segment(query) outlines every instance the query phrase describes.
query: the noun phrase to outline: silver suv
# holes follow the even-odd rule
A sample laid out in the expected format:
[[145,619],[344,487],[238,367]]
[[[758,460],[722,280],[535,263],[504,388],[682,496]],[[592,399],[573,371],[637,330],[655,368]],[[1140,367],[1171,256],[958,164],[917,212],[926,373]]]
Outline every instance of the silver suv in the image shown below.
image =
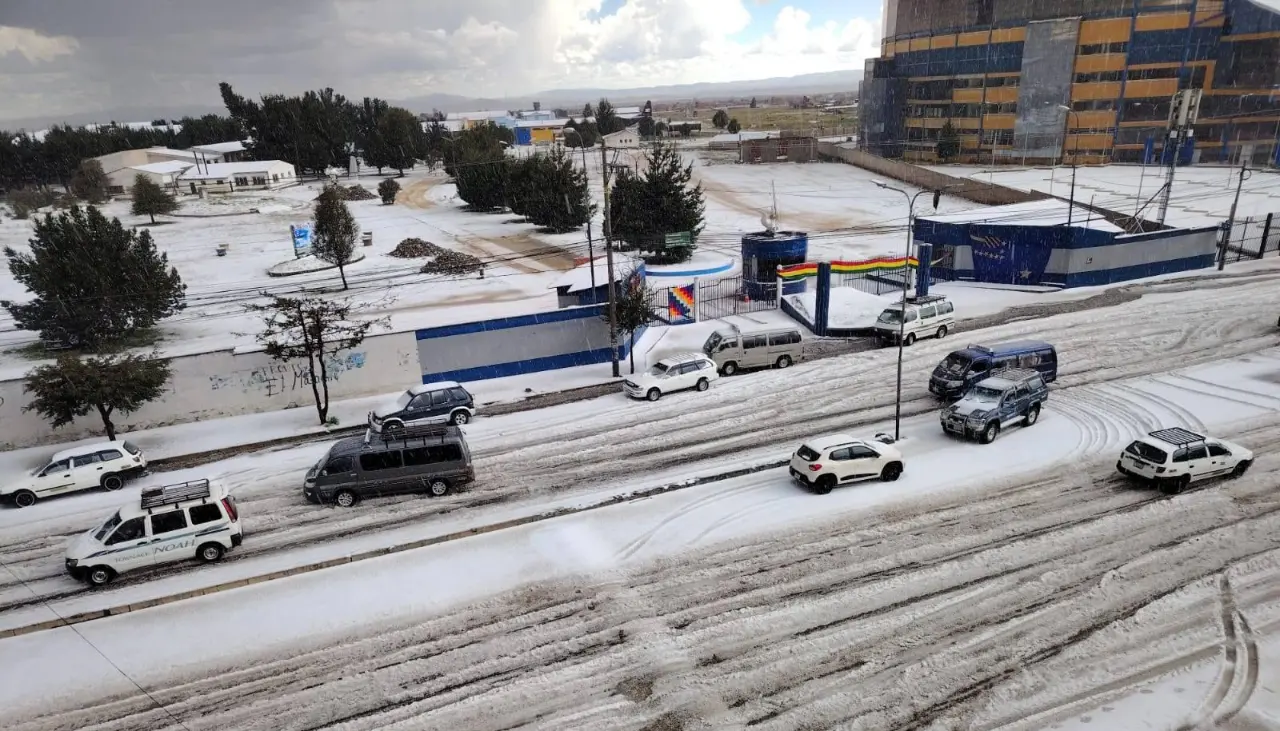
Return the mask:
[[991,375],[972,386],[958,402],[942,410],[940,420],[944,431],[967,438],[976,437],[980,443],[987,444],[995,440],[1003,428],[1019,422],[1026,426],[1034,425],[1038,419],[1042,406],[1048,399],[1048,388],[1039,372],[1027,369],[1005,369]]

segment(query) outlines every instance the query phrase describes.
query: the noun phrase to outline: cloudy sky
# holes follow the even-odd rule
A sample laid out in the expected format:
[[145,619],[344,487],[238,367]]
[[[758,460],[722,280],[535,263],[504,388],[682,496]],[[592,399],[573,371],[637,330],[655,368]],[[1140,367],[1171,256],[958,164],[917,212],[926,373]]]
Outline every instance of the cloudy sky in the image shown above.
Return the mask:
[[873,0],[0,0],[0,119],[25,118],[141,106],[219,105],[216,83],[224,79],[247,95],[331,86],[345,95],[403,99],[438,92],[475,96],[522,96],[546,89],[591,87],[620,88],[750,79],[859,68],[878,43],[880,3]]

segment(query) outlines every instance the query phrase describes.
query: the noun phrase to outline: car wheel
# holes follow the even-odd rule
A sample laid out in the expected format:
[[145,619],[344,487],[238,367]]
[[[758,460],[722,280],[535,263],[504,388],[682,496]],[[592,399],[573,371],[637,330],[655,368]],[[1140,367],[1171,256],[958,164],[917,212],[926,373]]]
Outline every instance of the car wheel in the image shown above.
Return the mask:
[[391,423],[384,424],[381,430],[382,431],[388,434],[395,434],[403,431],[404,427],[403,423],[399,422],[389,422]]
[[115,576],[115,572],[107,566],[95,566],[88,570],[85,575],[85,580],[91,585],[97,587],[103,586],[109,583]]
[[881,474],[881,480],[887,482],[892,482],[897,480],[901,475],[903,471],[903,465],[899,462],[891,462],[884,467]]
[[698,391],[706,391],[710,385],[709,381],[705,378],[700,378],[695,386]]
[[1038,404],[1032,406],[1028,411],[1024,418],[1024,425],[1028,427],[1032,426],[1037,422],[1040,411],[1040,407]]
[[939,327],[936,333],[936,337],[939,339],[945,338],[948,333],[948,327],[944,325],[944,326]]
[[101,485],[105,490],[113,491],[121,489],[124,484],[124,480],[120,475],[114,474],[107,474],[102,477],[101,481]]
[[455,412],[451,415],[449,423],[456,426],[464,425],[470,422],[470,413],[460,410]]
[[905,337],[903,342],[905,346],[910,346],[916,341],[916,337],[915,333],[908,333]]
[[1167,480],[1161,483],[1160,488],[1163,493],[1169,495],[1177,495],[1185,491],[1190,484],[1191,480],[1190,475],[1183,475],[1179,477]]
[[197,552],[197,558],[204,563],[212,563],[221,559],[224,553],[224,548],[221,544],[215,543],[208,543],[201,545]]
[[1000,428],[997,422],[990,422],[980,434],[979,442],[983,444],[990,444],[997,438]]
[[836,482],[834,475],[827,474],[820,476],[814,484],[814,492],[820,495],[824,495],[830,493],[835,486]]
[[662,393],[656,388],[651,388],[646,395],[647,400],[654,402],[660,399]]
[[428,484],[428,492],[431,497],[441,497],[447,495],[450,490],[450,485],[446,480],[440,479],[433,479]]
[[15,505],[20,508],[24,508],[29,507],[35,504],[37,498],[34,492],[27,490],[20,490],[13,495],[13,500]]
[[358,501],[358,496],[353,492],[345,489],[338,491],[335,495],[335,502],[338,506],[346,508],[353,507]]
[[738,365],[734,362],[730,361],[725,363],[721,369],[724,376],[731,376],[738,372]]
[[792,364],[792,360],[790,356],[786,355],[781,355],[777,360],[775,364],[777,368],[784,369],[788,367]]
[[1231,473],[1233,477],[1239,477],[1245,474],[1251,465],[1252,461],[1250,460],[1243,460],[1237,464]]

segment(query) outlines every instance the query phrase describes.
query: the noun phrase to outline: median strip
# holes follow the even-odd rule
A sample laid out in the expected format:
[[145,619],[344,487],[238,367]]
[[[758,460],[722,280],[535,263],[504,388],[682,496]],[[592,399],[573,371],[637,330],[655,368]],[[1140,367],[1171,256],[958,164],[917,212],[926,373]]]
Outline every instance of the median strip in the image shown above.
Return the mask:
[[0,631],[0,639],[18,636],[87,622],[174,603],[288,577],[471,537],[640,500],[689,488],[731,479],[785,466],[790,460],[784,459],[760,463],[719,473],[617,495],[593,504],[574,508],[566,508],[479,526],[393,546],[383,547],[245,578],[238,579],[161,597],[121,604],[103,609],[82,612],[55,619]]

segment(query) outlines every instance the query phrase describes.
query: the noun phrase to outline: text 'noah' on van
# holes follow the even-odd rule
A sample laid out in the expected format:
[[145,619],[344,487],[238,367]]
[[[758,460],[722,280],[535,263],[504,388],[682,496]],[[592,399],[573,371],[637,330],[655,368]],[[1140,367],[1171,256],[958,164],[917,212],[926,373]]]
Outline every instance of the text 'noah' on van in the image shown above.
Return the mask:
[[1039,373],[1046,384],[1056,381],[1058,369],[1058,355],[1053,345],[1042,341],[1024,340],[989,345],[970,345],[963,349],[952,352],[936,367],[930,377],[929,391],[942,399],[958,399],[974,385],[995,371],[1013,368],[1034,370]]
[[368,429],[365,435],[338,440],[305,475],[303,494],[312,503],[333,503],[342,507],[350,507],[366,497],[421,493],[434,497],[444,496],[457,487],[475,480],[471,455],[461,428],[445,425],[426,425],[379,433]]
[[734,324],[730,323],[713,332],[704,344],[703,353],[712,359],[721,373],[727,377],[743,369],[770,367],[785,368],[802,359],[803,351],[802,335],[798,327],[788,326],[761,329],[744,332]]

